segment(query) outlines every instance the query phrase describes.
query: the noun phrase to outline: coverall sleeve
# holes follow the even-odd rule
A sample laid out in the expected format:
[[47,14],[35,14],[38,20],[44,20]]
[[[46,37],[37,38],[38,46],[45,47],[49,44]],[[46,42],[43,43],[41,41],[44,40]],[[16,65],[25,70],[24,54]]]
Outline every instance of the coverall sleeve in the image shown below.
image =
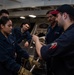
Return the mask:
[[[74,42],[74,35],[73,31],[69,31],[69,32],[64,33],[57,39],[52,43],[48,45],[44,46],[43,45],[41,49],[40,52],[41,50],[41,55],[44,60],[47,61],[49,58],[54,57],[58,57],[56,56],[60,57],[67,54],[67,53],[71,53],[70,52],[69,48],[71,44],[71,47]],[[68,50],[69,50],[69,51],[68,52]]]
[[17,43],[16,46],[16,50],[17,54],[21,57],[25,57],[23,58],[28,59],[29,57],[28,52],[27,54],[26,50],[23,50]]
[[30,43],[30,42],[32,38],[32,37],[29,32],[28,30],[26,33],[27,37],[26,35],[27,38],[26,38],[29,43]]
[[20,68],[20,65],[16,63],[16,62],[8,53],[8,51],[1,46],[0,47],[0,63],[2,63],[5,67],[7,69],[17,73]]

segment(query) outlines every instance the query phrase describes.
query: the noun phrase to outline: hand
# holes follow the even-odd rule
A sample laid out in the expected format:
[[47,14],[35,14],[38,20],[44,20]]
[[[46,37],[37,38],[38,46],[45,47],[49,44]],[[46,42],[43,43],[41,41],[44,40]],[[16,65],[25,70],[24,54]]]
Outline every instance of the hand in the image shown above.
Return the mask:
[[32,37],[33,41],[37,42],[35,41],[39,40],[38,36],[34,35]]
[[26,69],[22,67],[21,67],[19,71],[18,70],[18,75],[32,75],[32,73]]
[[26,47],[30,46],[29,45],[29,42],[27,40],[24,45]]

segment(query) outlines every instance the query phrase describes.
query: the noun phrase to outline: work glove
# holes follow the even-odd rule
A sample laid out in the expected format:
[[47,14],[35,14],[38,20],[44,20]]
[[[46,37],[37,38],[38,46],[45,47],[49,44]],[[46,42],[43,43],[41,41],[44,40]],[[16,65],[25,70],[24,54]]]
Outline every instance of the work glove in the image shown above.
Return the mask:
[[18,70],[18,75],[32,75],[32,73],[26,69],[22,67],[21,66],[19,72]]
[[36,68],[39,68],[40,67],[40,63],[34,59],[34,58],[30,56],[29,59],[29,61],[31,66],[31,68],[34,64]]

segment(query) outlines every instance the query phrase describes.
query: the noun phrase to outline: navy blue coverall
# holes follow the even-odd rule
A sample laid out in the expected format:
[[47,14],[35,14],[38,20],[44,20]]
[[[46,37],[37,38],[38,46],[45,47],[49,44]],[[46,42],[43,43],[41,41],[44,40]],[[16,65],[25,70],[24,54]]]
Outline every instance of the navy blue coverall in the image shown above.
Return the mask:
[[[12,35],[15,39],[15,41],[18,45],[19,44],[23,41],[22,40],[26,39],[30,44],[30,42],[32,38],[32,37],[29,32],[30,31],[26,31],[23,33],[21,32],[21,28],[19,27],[15,27],[17,28],[13,28],[12,31],[11,37]],[[16,59],[19,64],[23,63],[19,60],[22,60],[19,55],[17,55],[17,59]],[[21,47],[21,46],[20,45],[20,47]],[[24,48],[23,49],[24,51]]]
[[23,41],[21,40],[27,39],[28,42],[30,42],[32,38],[32,37],[29,32],[30,31],[26,31],[23,33],[21,32],[21,28],[17,27],[18,28],[13,28],[12,31],[12,35],[16,38],[16,42],[19,43]]
[[53,29],[52,28],[51,26],[48,27],[47,32],[45,39],[45,43],[48,44],[50,44],[51,43],[61,35],[63,31],[63,30],[64,29],[59,26],[58,25],[57,23]]
[[[51,26],[48,27],[47,32],[45,39],[45,43],[48,44],[52,43],[52,42],[58,38],[62,33],[63,32],[63,28],[59,27],[57,23],[53,29],[52,28]],[[47,75],[50,75],[48,74],[52,75],[51,72],[50,66],[52,66],[49,64],[53,63],[50,61],[53,59],[50,59],[50,60],[46,62],[47,70]]]
[[73,24],[65,31],[64,32],[61,36],[52,43],[46,46],[42,46],[41,51],[41,55],[43,59],[47,62],[52,58],[51,68],[52,74],[53,75],[74,75],[74,24]]
[[26,51],[23,50],[19,47],[21,46],[19,46],[15,43],[14,42],[13,37],[10,37],[6,38],[0,31],[0,75],[15,75],[12,73],[17,73],[20,68],[21,64],[20,66],[16,61],[15,55],[15,51],[20,57],[23,57],[27,59],[29,58],[29,56]]

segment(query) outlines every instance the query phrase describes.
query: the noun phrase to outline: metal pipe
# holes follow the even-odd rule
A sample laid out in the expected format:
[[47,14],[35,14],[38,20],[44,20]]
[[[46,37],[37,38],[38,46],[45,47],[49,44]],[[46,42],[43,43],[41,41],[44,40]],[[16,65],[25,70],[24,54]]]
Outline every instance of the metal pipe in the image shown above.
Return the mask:
[[[34,69],[35,67],[35,66],[34,64],[30,70],[31,73]],[[39,61],[39,57],[36,61],[38,62]]]

